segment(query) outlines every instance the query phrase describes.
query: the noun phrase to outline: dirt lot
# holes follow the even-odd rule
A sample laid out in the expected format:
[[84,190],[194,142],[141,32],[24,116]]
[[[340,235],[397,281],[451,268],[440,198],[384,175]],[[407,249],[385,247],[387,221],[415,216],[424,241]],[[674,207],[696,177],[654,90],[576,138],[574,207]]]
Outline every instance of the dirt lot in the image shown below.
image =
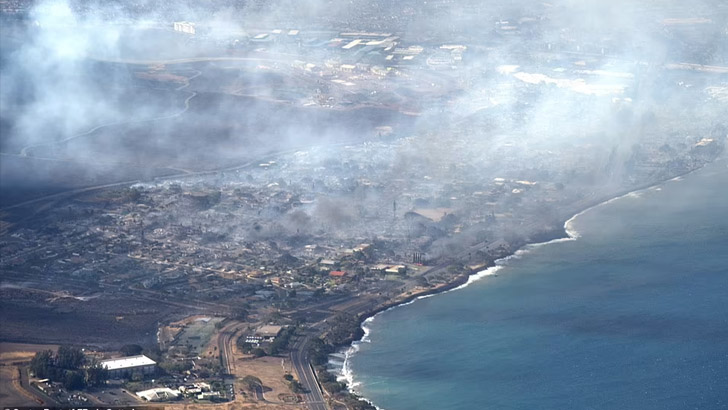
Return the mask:
[[246,358],[241,355],[236,355],[236,376],[240,379],[248,375],[256,376],[263,382],[264,390],[264,396],[266,400],[273,403],[284,404],[284,402],[281,398],[283,395],[288,396],[292,395],[287,383],[283,378],[285,372],[291,372],[291,365],[288,357],[282,358],[278,357]]
[[[250,324],[240,322],[231,322],[222,329],[223,333],[230,332],[235,334],[229,338],[230,346],[226,349],[231,361],[231,370],[236,379],[236,398],[235,403],[247,403],[256,401],[254,396],[250,395],[247,398],[239,393],[242,388],[240,380],[249,375],[257,377],[262,381],[264,398],[270,404],[285,404],[284,398],[289,399],[293,402],[295,398],[283,377],[287,373],[293,373],[288,356],[280,357],[269,357],[255,358],[251,355],[244,355],[237,347],[236,341],[240,331]],[[215,333],[203,355],[216,357],[219,353],[217,349],[221,333]],[[290,408],[290,404],[285,405]]]
[[20,387],[19,364],[30,361],[33,356],[36,352],[49,349],[53,350],[57,349],[58,345],[40,345],[9,343],[0,343],[0,402],[5,406],[40,405],[34,397]]
[[232,403],[226,403],[217,405],[201,404],[178,404],[166,405],[164,406],[165,410],[235,410],[239,409],[252,410],[281,410],[302,409],[306,407],[302,404],[292,405],[268,404],[234,402]]
[[144,345],[155,343],[158,321],[174,312],[175,308],[148,300],[136,300],[132,295],[121,297],[111,296],[93,299],[84,302],[72,299],[63,299],[51,302],[44,294],[18,289],[1,289],[0,294],[1,300],[0,309],[3,313],[0,317],[1,338],[7,341],[20,341],[32,343],[53,342],[112,348],[131,343]]

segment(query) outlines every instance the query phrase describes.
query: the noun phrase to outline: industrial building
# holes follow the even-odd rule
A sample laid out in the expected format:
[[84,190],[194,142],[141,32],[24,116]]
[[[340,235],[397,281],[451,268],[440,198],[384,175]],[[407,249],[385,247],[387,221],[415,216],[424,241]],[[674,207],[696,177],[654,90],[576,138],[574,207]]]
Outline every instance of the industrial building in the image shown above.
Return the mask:
[[272,341],[280,333],[283,328],[282,326],[274,325],[263,325],[255,332],[255,336],[259,337],[263,339],[263,341]]
[[127,377],[131,376],[135,371],[144,375],[155,373],[156,367],[156,362],[153,360],[143,355],[136,356],[133,356],[101,361],[100,365],[108,369],[110,378],[115,379]]

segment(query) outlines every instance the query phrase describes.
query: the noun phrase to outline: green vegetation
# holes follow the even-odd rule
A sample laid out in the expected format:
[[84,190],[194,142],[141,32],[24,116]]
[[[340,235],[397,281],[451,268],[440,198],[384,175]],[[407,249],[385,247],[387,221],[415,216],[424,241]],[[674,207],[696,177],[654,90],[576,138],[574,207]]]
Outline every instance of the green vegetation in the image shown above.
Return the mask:
[[269,347],[268,354],[274,356],[286,350],[290,342],[291,338],[295,332],[295,327],[290,327],[282,329],[278,336],[275,338]]
[[363,336],[363,330],[361,329],[359,320],[357,316],[346,313],[341,313],[329,322],[330,328],[325,337],[326,342],[334,346],[339,346],[360,338]]
[[196,372],[200,377],[207,378],[213,375],[222,375],[223,369],[221,361],[211,358],[205,358],[194,361],[197,367]]
[[289,381],[289,386],[292,392],[298,394],[305,393],[306,391],[300,382],[294,379]]
[[52,351],[48,350],[39,352],[31,359],[30,369],[35,376],[41,378],[47,378],[55,382],[61,382],[66,389],[71,390],[76,390],[84,388],[86,386],[102,386],[108,379],[108,371],[100,366],[99,362],[93,361],[83,369],[86,360],[85,355],[81,349],[68,346],[60,346],[55,356]]
[[244,336],[238,337],[236,342],[237,346],[242,352],[246,354],[250,354],[253,349],[253,344],[249,343],[244,340],[246,340]]
[[189,361],[183,361],[167,360],[160,363],[159,365],[165,372],[170,373],[181,373],[187,370],[192,370],[192,363]]
[[337,381],[335,376],[328,372],[325,367],[328,360],[328,355],[335,351],[336,347],[349,342],[362,336],[361,330],[358,318],[352,315],[345,314],[341,314],[330,322],[331,327],[324,340],[320,338],[314,338],[309,342],[308,351],[310,359],[316,368],[317,376],[322,387],[339,401],[344,402],[348,409],[363,410],[374,410],[376,408],[356,395],[348,392],[346,383]]
[[309,343],[308,350],[309,348],[309,356],[312,363],[317,366],[326,364],[328,360],[328,355],[334,352],[335,350],[334,346],[325,343],[322,339],[318,338],[313,338]]
[[254,391],[258,385],[262,387],[262,381],[257,377],[251,375],[247,375],[241,380],[243,384],[248,391]]
[[252,348],[251,354],[253,354],[253,356],[257,358],[261,357],[266,356],[266,353],[264,349],[260,348],[254,348],[253,350]]
[[211,383],[211,390],[214,391],[224,391],[224,384],[222,381],[216,380]]
[[83,364],[85,360],[85,356],[82,350],[78,348],[74,348],[70,346],[65,345],[59,347],[56,356],[56,366],[65,369],[77,369]]
[[344,383],[336,381],[336,377],[324,369],[319,369],[317,372],[317,376],[323,388],[331,394],[335,394],[346,390],[347,385]]
[[91,364],[86,368],[86,383],[88,386],[97,387],[101,386],[105,384],[109,377],[108,370],[95,360],[93,360]]
[[43,378],[48,378],[55,363],[54,362],[53,352],[49,350],[37,352],[31,361],[30,370],[34,373],[36,377]]

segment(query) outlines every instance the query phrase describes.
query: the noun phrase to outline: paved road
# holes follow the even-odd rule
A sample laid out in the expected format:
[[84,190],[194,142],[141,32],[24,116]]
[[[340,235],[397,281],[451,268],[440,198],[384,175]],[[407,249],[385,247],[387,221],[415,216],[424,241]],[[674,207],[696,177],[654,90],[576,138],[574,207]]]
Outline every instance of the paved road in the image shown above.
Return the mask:
[[263,402],[265,402],[265,398],[263,392],[262,386],[258,385],[256,385],[255,388],[255,392],[256,400]]
[[234,321],[221,329],[218,338],[218,350],[220,354],[221,364],[225,372],[232,375],[235,375],[236,366],[233,354],[233,344],[236,343],[236,337],[237,333],[243,326],[241,322]]
[[328,410],[321,391],[308,359],[308,346],[309,336],[303,336],[296,341],[291,352],[291,362],[298,376],[299,381],[303,387],[307,392],[303,395],[305,403],[310,410]]

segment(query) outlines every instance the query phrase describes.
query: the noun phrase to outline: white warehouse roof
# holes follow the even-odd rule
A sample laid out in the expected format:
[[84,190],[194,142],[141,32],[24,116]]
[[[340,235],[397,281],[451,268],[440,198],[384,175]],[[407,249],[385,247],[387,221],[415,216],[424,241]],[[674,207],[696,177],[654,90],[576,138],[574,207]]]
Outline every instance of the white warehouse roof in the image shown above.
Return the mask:
[[179,396],[179,392],[172,390],[168,388],[154,388],[148,390],[137,392],[136,395],[144,400],[152,402],[168,400],[174,399]]
[[100,363],[102,367],[105,367],[109,370],[115,370],[150,365],[154,365],[157,363],[155,361],[143,355],[139,355],[137,356],[133,356],[116,359],[101,361]]

